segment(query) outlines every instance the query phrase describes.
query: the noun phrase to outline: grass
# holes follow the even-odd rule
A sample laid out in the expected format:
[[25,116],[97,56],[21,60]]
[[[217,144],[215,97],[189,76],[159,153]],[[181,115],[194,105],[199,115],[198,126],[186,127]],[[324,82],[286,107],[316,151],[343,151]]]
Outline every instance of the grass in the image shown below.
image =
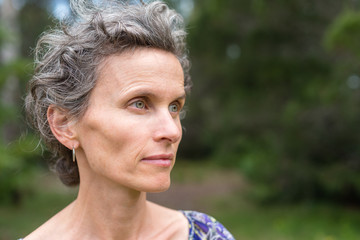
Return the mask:
[[238,197],[233,197],[221,201],[217,201],[213,207],[214,213],[221,222],[228,227],[236,239],[253,240],[298,240],[302,239],[313,240],[351,240],[360,239],[360,231],[358,224],[360,221],[360,210],[349,209],[323,204],[312,204],[290,205],[261,207],[259,206],[252,206],[248,204],[235,204],[239,201]]
[[[360,239],[360,229],[358,225],[360,222],[360,209],[345,208],[323,204],[312,204],[265,206],[257,206],[243,198],[241,194],[235,193],[228,196],[220,196],[207,201],[207,207],[212,210],[209,212],[214,216],[228,228],[232,232],[236,239],[245,240],[301,240],[305,239],[310,240],[354,240]],[[64,207],[75,198],[75,191],[64,190],[52,177],[40,177],[38,183],[36,192],[32,195],[26,198],[22,205],[18,207],[0,206],[0,240],[6,240],[15,239],[25,236],[53,215]],[[184,182],[201,179],[205,181],[207,176],[210,176],[222,171],[210,166],[205,167],[200,164],[181,164],[178,171],[174,173],[176,181]],[[180,172],[184,173],[185,178],[181,176]]]

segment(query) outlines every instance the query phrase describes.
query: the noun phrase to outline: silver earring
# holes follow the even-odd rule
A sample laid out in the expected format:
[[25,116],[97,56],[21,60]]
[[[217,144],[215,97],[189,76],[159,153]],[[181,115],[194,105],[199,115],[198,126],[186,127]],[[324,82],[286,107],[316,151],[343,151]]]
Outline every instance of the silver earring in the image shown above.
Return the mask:
[[74,164],[76,160],[76,154],[75,149],[73,146],[72,153],[72,157]]

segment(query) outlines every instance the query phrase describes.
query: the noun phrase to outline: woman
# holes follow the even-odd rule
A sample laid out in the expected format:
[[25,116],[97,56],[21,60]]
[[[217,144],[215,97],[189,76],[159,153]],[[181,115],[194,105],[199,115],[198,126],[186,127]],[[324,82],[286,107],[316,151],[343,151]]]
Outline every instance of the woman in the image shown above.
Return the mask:
[[35,128],[54,155],[53,167],[64,184],[69,186],[80,185],[77,199],[24,239],[28,240],[39,239],[184,239],[234,239],[231,235],[219,222],[205,214],[191,211],[177,211],[157,205],[146,200],[146,192],[159,192],[167,190],[170,185],[170,173],[175,161],[176,153],[182,134],[180,118],[185,101],[186,92],[190,90],[189,63],[185,46],[185,34],[182,18],[163,3],[158,1],[145,4],[123,4],[113,1],[101,6],[88,5],[83,1],[72,1],[71,6],[77,17],[76,21],[60,29],[44,34],[39,41],[36,50],[36,71],[29,85],[29,92],[26,98],[26,110]]

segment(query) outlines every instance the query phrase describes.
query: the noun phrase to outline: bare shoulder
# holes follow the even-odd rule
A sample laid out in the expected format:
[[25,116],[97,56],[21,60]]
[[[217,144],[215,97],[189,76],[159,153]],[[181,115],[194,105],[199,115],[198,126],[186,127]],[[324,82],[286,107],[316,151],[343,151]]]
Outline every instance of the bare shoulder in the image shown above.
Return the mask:
[[49,233],[47,225],[48,225],[48,222],[46,222],[23,239],[26,240],[35,240],[46,239],[49,234],[47,233]]
[[188,221],[184,214],[179,211],[164,207],[154,203],[148,201],[148,205],[152,215],[156,217],[156,223],[159,227],[158,228],[164,235],[156,239],[172,239],[181,240],[188,239],[189,230],[189,226]]
[[148,205],[150,209],[151,213],[156,214],[156,215],[160,221],[163,220],[163,222],[173,222],[182,223],[187,226],[188,222],[187,219],[182,212],[159,205],[155,203],[151,202],[148,201]]
[[63,238],[63,234],[58,234],[59,232],[63,232],[64,221],[63,221],[66,217],[68,206],[64,209],[55,215],[35,230],[23,239],[24,240],[37,240],[54,239],[58,239],[55,237],[59,236],[62,236],[61,238]]

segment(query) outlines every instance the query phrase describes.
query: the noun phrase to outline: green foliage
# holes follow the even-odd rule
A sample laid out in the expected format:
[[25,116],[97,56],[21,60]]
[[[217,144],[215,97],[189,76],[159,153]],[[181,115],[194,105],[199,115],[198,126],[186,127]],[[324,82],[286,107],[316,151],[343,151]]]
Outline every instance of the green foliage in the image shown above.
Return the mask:
[[2,25],[1,23],[0,26],[0,47],[6,39],[6,32],[3,26]]
[[33,69],[32,68],[32,64],[31,60],[23,58],[20,58],[8,63],[4,64],[0,67],[0,88],[4,87],[2,86],[5,82],[6,79],[11,76],[15,76],[20,79],[23,83],[22,85],[27,82]]
[[277,205],[269,207],[254,206],[241,202],[240,197],[232,197],[232,199],[224,199],[220,201],[213,207],[215,216],[228,228],[229,228],[236,239],[252,240],[256,239],[267,240],[276,240],[280,239],[289,240],[305,239],[316,240],[354,240],[358,239],[360,233],[356,223],[359,221],[359,212],[352,209],[341,208],[333,205],[319,204],[281,205]]
[[348,2],[330,1],[237,1],[233,0],[221,1],[212,0],[204,2],[198,1],[189,25],[190,37],[189,42],[193,63],[192,74],[194,81],[194,89],[189,101],[192,105],[185,127],[196,124],[197,128],[189,130],[197,132],[189,134],[193,139],[187,139],[186,132],[183,140],[193,142],[184,146],[188,148],[195,147],[218,163],[227,166],[238,168],[252,182],[251,195],[262,202],[275,201],[299,201],[313,199],[347,203],[356,203],[360,198],[359,178],[356,173],[360,167],[359,137],[360,95],[357,76],[359,72],[358,66],[350,56],[341,52],[335,56],[323,46],[325,33],[327,47],[336,48],[338,53],[344,49],[348,49],[357,54],[360,50],[358,43],[360,31],[358,12],[341,11]]
[[[22,117],[22,99],[18,98],[18,102],[10,105],[6,104],[0,104],[0,135],[4,137],[0,142],[0,204],[20,204],[24,196],[30,192],[29,185],[30,179],[33,178],[33,174],[39,166],[38,161],[40,153],[39,139],[28,133],[21,136],[17,136],[20,132],[25,130],[25,123]],[[0,79],[4,80],[0,82],[0,91],[4,91],[5,86],[4,84],[7,79],[12,76],[20,80],[21,86],[18,86],[23,89],[27,78],[31,69],[29,66],[29,61],[25,59],[19,59],[0,67]],[[11,131],[11,139],[4,138],[6,131]]]
[[36,42],[41,34],[45,30],[43,29],[49,28],[55,24],[54,18],[50,17],[49,12],[46,11],[46,8],[51,9],[51,1],[39,0],[27,0],[24,6],[19,12],[19,16],[18,18],[20,23],[20,30],[22,38],[21,47],[21,52],[23,56],[28,56],[33,54],[32,50],[36,47]]
[[360,37],[360,12],[352,10],[345,10],[339,15],[331,25],[327,31],[324,42],[328,49],[333,49],[335,48],[340,49],[344,49],[351,52],[360,58],[360,43],[358,40]]
[[[27,128],[23,114],[23,96],[26,84],[30,77],[33,70],[32,61],[28,59],[28,51],[26,51],[26,55],[17,57],[9,62],[1,62],[0,69],[0,93],[12,92],[5,101],[1,95],[0,104],[0,194],[0,205],[7,204],[12,204],[19,205],[22,201],[25,195],[29,194],[32,190],[30,184],[35,172],[44,167],[44,165],[39,163],[40,155],[39,139],[33,136],[31,132],[25,134]],[[0,47],[7,46],[3,43],[11,44],[15,37],[11,34],[11,29],[6,29],[1,24],[0,29]],[[38,34],[39,29],[43,29],[45,24],[48,20],[48,16],[43,14],[44,10],[37,12],[36,23],[36,28],[26,30],[31,31],[37,30],[34,33]],[[23,29],[23,26],[33,26],[31,20],[21,15],[19,28]],[[28,36],[20,37],[18,35],[16,40],[21,40],[23,45],[28,46]],[[28,2],[21,10],[24,15],[28,16]],[[41,25],[41,18],[45,19]],[[15,80],[15,84],[8,84]],[[32,37],[37,39],[37,36]]]
[[31,180],[39,167],[37,159],[40,153],[39,140],[35,136],[27,135],[12,143],[6,146],[0,144],[0,152],[2,152],[0,159],[0,204],[20,204],[25,195],[31,192],[30,186]]

